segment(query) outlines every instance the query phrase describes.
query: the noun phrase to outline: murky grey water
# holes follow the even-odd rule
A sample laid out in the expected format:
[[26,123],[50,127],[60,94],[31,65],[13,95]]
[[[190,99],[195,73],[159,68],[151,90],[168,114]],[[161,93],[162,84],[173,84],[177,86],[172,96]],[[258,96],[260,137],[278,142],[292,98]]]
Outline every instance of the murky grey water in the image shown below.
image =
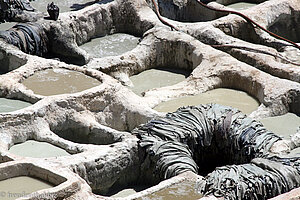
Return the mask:
[[235,3],[233,4],[227,5],[227,7],[232,8],[239,11],[242,10],[244,10],[252,7],[258,4],[253,3],[241,2],[237,2],[239,3]]
[[88,52],[92,57],[99,58],[109,56],[115,56],[120,55],[135,48],[137,46],[139,38],[128,34],[121,33],[117,33],[115,34],[109,35],[102,37],[93,39],[90,41],[80,46],[80,48],[81,48]]
[[292,150],[290,153],[291,156],[300,156],[300,147],[297,148]]
[[196,200],[201,198],[203,196],[199,194],[198,194],[195,189],[195,183],[192,183],[188,181],[184,181],[184,182],[176,184],[164,189],[157,192],[153,194],[148,195],[139,199],[140,200]]
[[1,23],[0,26],[0,31],[3,31],[8,30],[8,29],[13,27],[16,23],[17,22],[4,22],[6,23]]
[[98,80],[79,72],[69,70],[61,69],[50,69],[46,70],[37,72],[32,76],[23,81],[23,83],[27,88],[32,90],[36,94],[47,96],[61,94],[70,93],[74,93],[82,91],[97,86],[101,84]]
[[42,142],[31,140],[29,140],[23,143],[17,144],[13,146],[9,149],[9,152],[13,153],[13,154],[25,157],[29,157],[40,158],[51,157],[66,156],[71,155],[63,149],[60,148],[46,142]]
[[300,126],[300,117],[293,113],[287,113],[287,114],[279,116],[266,118],[260,120],[267,129],[285,138],[289,138],[290,135],[296,133],[297,128]]
[[16,177],[1,181],[0,182],[1,200],[13,200],[20,197],[24,197],[29,194],[35,192],[39,190],[46,189],[54,187],[54,186],[49,183],[30,177],[26,176],[19,176],[21,177]]
[[158,69],[153,69],[147,70],[136,75],[131,76],[130,79],[135,87],[130,88],[132,91],[139,95],[141,95],[141,93],[153,88],[159,88],[161,87],[173,85],[182,81],[188,76],[189,72],[182,70],[162,68]]
[[30,105],[30,103],[18,100],[8,99],[4,98],[0,98],[0,113],[9,112],[15,111],[32,105],[31,103]]
[[90,5],[96,1],[90,0],[51,0],[35,0],[30,2],[30,4],[36,9],[41,12],[43,12],[47,13],[47,5],[52,2],[58,6],[60,10],[60,13],[69,11],[76,10],[80,9],[86,6],[86,5]]
[[195,105],[211,103],[216,103],[237,108],[243,112],[243,113],[248,114],[252,112],[258,108],[259,102],[254,98],[249,95],[245,92],[231,89],[223,88],[219,88],[195,96],[191,96],[183,97],[161,103],[154,108],[156,110],[160,112],[172,112],[176,111],[179,107],[191,105]]

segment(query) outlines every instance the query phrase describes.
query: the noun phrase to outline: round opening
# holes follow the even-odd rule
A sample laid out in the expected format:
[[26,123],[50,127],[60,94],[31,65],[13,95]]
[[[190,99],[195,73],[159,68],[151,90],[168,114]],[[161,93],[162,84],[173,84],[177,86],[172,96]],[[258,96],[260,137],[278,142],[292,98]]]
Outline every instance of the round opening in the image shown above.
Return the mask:
[[161,112],[172,112],[176,111],[179,107],[191,105],[197,105],[202,104],[215,103],[236,108],[240,110],[245,114],[249,114],[257,109],[259,105],[259,103],[256,99],[249,95],[245,92],[237,90],[225,88],[219,88],[217,89],[211,90],[204,93],[193,96],[182,97],[172,100],[161,103],[154,107],[155,110]]
[[185,78],[189,76],[190,72],[185,70],[168,68],[158,68],[156,69],[152,69],[146,70],[136,75],[131,76],[130,79],[133,84],[133,87],[131,87],[132,91],[138,95],[142,96],[143,93],[151,89],[156,88],[173,85],[180,82],[185,80]]
[[98,58],[100,58],[108,56],[115,56],[120,55],[133,49],[136,47],[139,41],[139,38],[128,34],[120,33],[115,33],[117,34],[108,35],[103,37],[95,38],[79,47],[83,49],[93,57]]
[[47,96],[62,94],[80,92],[93,87],[100,85],[101,83],[96,79],[86,75],[80,72],[70,70],[62,69],[48,69],[46,70],[37,72],[33,75],[23,81],[23,83],[27,88],[32,90],[36,94]]
[[46,142],[42,142],[31,140],[29,140],[23,143],[13,145],[9,150],[9,152],[19,156],[28,157],[40,158],[53,157],[66,156],[70,155],[68,152],[63,149]]

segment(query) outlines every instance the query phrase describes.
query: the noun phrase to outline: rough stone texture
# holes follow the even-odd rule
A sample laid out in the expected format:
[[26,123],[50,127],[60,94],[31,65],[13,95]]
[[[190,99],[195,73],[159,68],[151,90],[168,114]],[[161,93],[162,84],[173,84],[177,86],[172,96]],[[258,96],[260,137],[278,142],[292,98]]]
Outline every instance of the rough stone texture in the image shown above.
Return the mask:
[[[20,111],[0,114],[0,171],[11,169],[10,177],[18,175],[26,169],[28,165],[36,166],[36,173],[63,177],[68,181],[48,191],[60,198],[73,199],[104,199],[99,194],[105,194],[112,189],[138,183],[154,185],[143,180],[141,163],[143,157],[138,145],[138,139],[129,133],[132,129],[154,117],[162,114],[150,109],[161,102],[187,95],[195,95],[218,87],[229,87],[245,91],[258,99],[261,104],[250,116],[256,119],[284,114],[288,112],[300,114],[300,50],[290,46],[285,42],[274,38],[247,23],[244,19],[234,15],[223,16],[201,8],[192,1],[158,1],[161,13],[167,20],[181,31],[172,31],[160,22],[152,9],[153,5],[150,0],[121,0],[109,1],[103,0],[77,11],[61,13],[57,21],[50,21],[25,12],[16,21],[35,21],[43,26],[49,40],[48,47],[50,56],[58,59],[48,59],[26,54],[0,40],[0,72],[5,74],[0,75],[0,97],[13,98],[36,104]],[[101,85],[79,93],[46,97],[35,94],[21,82],[38,71],[50,68],[63,68],[77,71],[98,79]],[[299,43],[299,19],[300,7],[299,0],[270,0],[242,12],[263,26],[280,34],[284,34]],[[129,76],[150,69],[164,66],[171,66],[192,71],[187,79],[175,85],[146,91],[143,97],[137,96],[124,85],[130,85]],[[120,32],[124,32],[141,37],[141,41],[135,49],[118,56],[99,58],[92,58],[78,46],[94,38]],[[49,142],[64,149],[73,155],[63,157],[39,159],[19,157],[8,152],[9,147],[17,143],[24,142],[30,139]],[[299,134],[283,144],[274,144],[273,152],[284,152],[299,146]],[[71,142],[68,133],[74,131],[85,141],[88,134],[93,138],[91,144],[82,144]],[[172,179],[157,187],[129,197],[133,199],[155,191],[172,183]],[[209,5],[219,9],[233,1],[210,2]],[[299,197],[297,189],[279,198],[283,199],[291,199]],[[216,44],[230,46],[211,47]]]

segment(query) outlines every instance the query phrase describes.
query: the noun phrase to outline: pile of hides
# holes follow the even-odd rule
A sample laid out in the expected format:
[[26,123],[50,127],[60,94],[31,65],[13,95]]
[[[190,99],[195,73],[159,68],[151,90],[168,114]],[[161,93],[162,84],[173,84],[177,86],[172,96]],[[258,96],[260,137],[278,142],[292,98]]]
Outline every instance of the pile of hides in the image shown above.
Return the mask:
[[153,172],[155,176],[159,176],[161,180],[175,176],[186,171],[190,171],[199,174],[209,166],[213,166],[212,170],[217,166],[224,166],[218,167],[211,173],[206,176],[198,185],[198,190],[205,195],[213,195],[227,199],[266,199],[288,191],[299,186],[300,182],[300,177],[299,158],[279,157],[270,154],[269,150],[274,143],[282,139],[273,133],[265,129],[262,124],[248,117],[236,109],[229,107],[216,104],[208,104],[206,105],[183,107],[173,113],[169,113],[164,117],[160,117],[152,120],[146,124],[142,125],[132,132],[140,138],[140,146],[145,150],[148,160],[154,164]]
[[11,21],[17,12],[22,12],[23,10],[30,11],[34,11],[34,8],[31,6],[29,1],[27,0],[0,0],[0,21],[3,22],[7,21]]
[[42,56],[47,53],[47,46],[48,40],[43,28],[43,27],[38,24],[34,23],[21,23],[16,25],[10,29],[6,31],[0,31],[0,38],[2,38],[8,43],[13,45],[17,47],[24,52],[30,54],[35,55]]

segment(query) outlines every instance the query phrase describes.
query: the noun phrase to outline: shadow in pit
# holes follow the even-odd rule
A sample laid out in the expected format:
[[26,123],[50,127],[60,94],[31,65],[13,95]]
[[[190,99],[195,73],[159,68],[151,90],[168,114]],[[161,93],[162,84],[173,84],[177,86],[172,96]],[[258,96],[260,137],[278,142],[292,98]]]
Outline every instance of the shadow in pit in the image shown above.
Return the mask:
[[87,126],[80,122],[73,120],[68,120],[55,126],[50,127],[50,130],[60,137],[69,141],[70,141],[81,144],[85,144],[106,145],[111,144],[122,141],[122,136],[119,132],[115,131],[116,132],[103,128],[104,127],[91,126]]
[[292,11],[291,14],[280,14],[274,22],[268,25],[267,29],[272,32],[276,34],[292,41],[298,43],[300,42],[300,31],[299,27],[300,21],[300,11]]
[[0,49],[0,75],[3,74],[7,73],[24,65],[28,62],[27,61],[25,58],[21,58],[16,55],[15,55],[12,53],[4,51],[6,50]]

